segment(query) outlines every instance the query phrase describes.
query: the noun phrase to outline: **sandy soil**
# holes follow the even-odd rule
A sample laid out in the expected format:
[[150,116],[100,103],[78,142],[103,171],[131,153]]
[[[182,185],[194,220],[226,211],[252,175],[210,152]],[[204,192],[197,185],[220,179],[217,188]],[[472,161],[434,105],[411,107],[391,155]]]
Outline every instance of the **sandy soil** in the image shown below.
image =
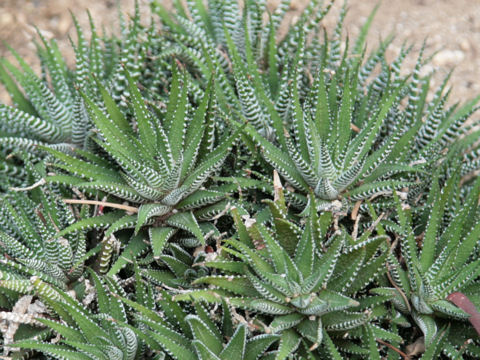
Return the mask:
[[[437,51],[428,70],[437,70],[436,83],[450,69],[455,68],[451,81],[453,88],[452,101],[464,101],[480,93],[480,0],[383,0],[372,27],[368,41],[369,47],[375,47],[379,38],[384,38],[393,31],[396,35],[395,40],[390,48],[389,53],[392,57],[396,55],[404,42],[414,44],[414,51],[406,63],[407,68],[412,67],[415,61],[415,56],[425,38],[427,53],[432,54]],[[35,25],[49,38],[55,37],[59,41],[60,47],[67,55],[72,53],[69,47],[68,35],[72,33],[72,21],[68,10],[76,14],[81,24],[85,27],[89,23],[85,9],[89,9],[98,26],[103,26],[107,29],[114,29],[117,23],[115,0],[0,0],[0,40],[8,43],[33,65],[37,63],[34,46],[30,40],[35,36]],[[346,32],[354,38],[359,29],[378,0],[350,0],[348,14],[346,20]],[[337,0],[335,8],[324,22],[328,29],[335,23],[338,11],[343,1]],[[291,12],[292,21],[308,0],[294,0]],[[133,0],[118,0],[122,7],[127,13],[133,10]],[[5,46],[0,43],[0,56],[11,57]],[[143,10],[147,11],[147,0],[140,0]],[[270,0],[271,6],[275,6],[280,0]],[[0,99],[5,99],[4,91],[0,88]],[[163,0],[167,5],[171,0]]]

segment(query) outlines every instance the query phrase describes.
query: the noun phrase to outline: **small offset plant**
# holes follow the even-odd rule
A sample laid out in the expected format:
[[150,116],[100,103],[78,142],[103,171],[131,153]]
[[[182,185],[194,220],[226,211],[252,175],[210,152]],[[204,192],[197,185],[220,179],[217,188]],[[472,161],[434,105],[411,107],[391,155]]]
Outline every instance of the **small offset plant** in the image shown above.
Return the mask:
[[43,343],[30,340],[25,340],[15,345],[23,348],[40,350],[45,354],[57,358],[80,359],[96,358],[106,360],[111,358],[127,360],[132,360],[136,358],[138,346],[137,338],[132,330],[125,326],[119,325],[110,320],[121,321],[126,321],[126,313],[123,303],[112,296],[109,292],[117,293],[119,286],[109,279],[103,281],[94,274],[92,275],[97,295],[98,313],[92,313],[82,304],[66,293],[51,287],[37,278],[32,279],[32,284],[42,300],[59,316],[58,321],[46,318],[39,319],[39,324],[52,329],[63,337],[63,344]]
[[[6,256],[2,263],[2,268],[10,268],[12,271],[3,271],[1,286],[11,288],[21,292],[29,292],[29,276],[38,276],[43,280],[62,288],[82,275],[84,266],[83,259],[86,253],[86,235],[81,232],[74,233],[64,237],[56,237],[59,230],[72,224],[75,220],[74,215],[62,200],[46,192],[42,196],[41,203],[37,204],[24,194],[12,192],[6,195],[2,202],[1,212],[2,216],[2,230],[0,234],[2,251]],[[24,282],[24,286],[20,285]]]
[[478,201],[480,184],[477,180],[475,185],[466,198],[459,213],[448,222],[442,220],[447,202],[456,189],[456,177],[452,177],[441,191],[437,185],[432,188],[429,194],[428,212],[426,217],[428,221],[421,235],[422,246],[419,252],[409,207],[404,207],[397,197],[397,202],[399,225],[398,229],[401,243],[401,253],[407,269],[403,269],[396,257],[390,256],[387,261],[394,288],[372,288],[371,293],[393,296],[392,300],[396,308],[405,313],[409,313],[424,334],[427,346],[434,340],[444,319],[468,319],[470,315],[447,300],[450,295],[458,292],[472,294],[478,292],[479,287],[480,263],[474,254],[478,251],[479,226],[477,205]]
[[[85,231],[76,231],[63,236],[59,236],[60,232],[75,223],[77,216],[88,216],[88,207],[84,208],[78,213],[68,205],[64,203],[58,189],[51,187],[44,187],[41,192],[37,187],[29,197],[22,189],[16,188],[2,195],[0,202],[1,225],[0,238],[0,247],[5,257],[1,264],[2,273],[0,287],[12,290],[21,294],[31,294],[31,288],[29,278],[35,276],[48,283],[65,290],[74,286],[76,281],[83,275],[85,261],[88,257],[87,250],[87,237]],[[41,171],[37,171],[32,165],[28,164],[33,179],[41,179]]]
[[[279,336],[272,334],[261,334],[252,336],[248,324],[235,321],[227,303],[222,301],[222,314],[211,314],[201,303],[195,303],[193,313],[186,312],[178,303],[176,303],[167,292],[162,292],[160,297],[156,302],[161,312],[149,308],[155,301],[149,300],[144,296],[139,296],[138,301],[143,301],[144,305],[124,298],[123,301],[138,311],[136,318],[139,324],[144,325],[130,328],[160,356],[169,356],[175,359],[189,359],[194,360],[200,358],[222,359],[226,360],[230,358],[249,359],[257,359],[268,358],[268,350],[271,345],[279,340]],[[142,284],[136,284],[142,289],[136,288],[137,295],[148,293]],[[223,340],[229,338],[228,343]]]
[[4,58],[0,63],[0,78],[11,98],[12,106],[1,104],[0,140],[2,157],[0,172],[2,187],[7,179],[13,185],[21,184],[26,178],[21,159],[17,155],[21,150],[36,154],[30,160],[35,161],[42,157],[41,145],[67,152],[72,148],[87,149],[94,146],[93,135],[94,127],[81,94],[86,93],[93,97],[97,97],[99,92],[94,82],[87,80],[92,77],[106,86],[115,86],[112,96],[119,100],[127,93],[124,73],[125,66],[135,79],[144,67],[139,63],[148,49],[140,48],[138,38],[144,36],[145,29],[139,27],[139,13],[137,8],[135,19],[129,26],[124,26],[121,39],[99,35],[92,18],[90,18],[91,39],[87,43],[83,31],[73,16],[78,40],[73,46],[75,54],[75,69],[69,69],[54,40],[48,42],[39,30],[40,43],[36,44],[43,74],[39,77],[33,70],[14,50],[10,49],[20,66],[19,68]]
[[331,34],[323,28],[323,21],[333,4],[312,0],[293,25],[282,25],[291,2],[284,0],[270,14],[266,1],[175,1],[172,12],[153,0],[148,26],[136,6],[135,15],[126,21],[121,15],[121,35],[99,35],[91,18],[90,41],[76,22],[75,69],[67,67],[54,41],[42,40],[37,49],[43,72],[39,77],[18,55],[19,68],[5,60],[0,61],[0,80],[12,97],[12,105],[0,104],[0,344],[3,354],[14,359],[243,359],[247,360],[320,359],[476,359],[480,357],[480,220],[478,171],[480,167],[478,97],[449,107],[448,75],[437,89],[430,89],[431,74],[420,75],[429,58],[422,47],[414,69],[407,75],[400,67],[412,48],[404,46],[393,62],[386,59],[390,36],[369,54],[364,43],[376,8],[354,40],[342,38],[345,5]]

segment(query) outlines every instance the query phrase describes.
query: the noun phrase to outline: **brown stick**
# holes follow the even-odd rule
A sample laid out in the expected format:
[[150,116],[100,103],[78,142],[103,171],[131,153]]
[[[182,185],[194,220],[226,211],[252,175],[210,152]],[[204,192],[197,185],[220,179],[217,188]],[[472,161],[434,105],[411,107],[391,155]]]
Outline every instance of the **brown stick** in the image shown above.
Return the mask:
[[386,346],[392,350],[396,352],[406,360],[410,360],[410,356],[409,356],[405,353],[400,350],[394,346],[378,338],[376,338],[376,341],[381,344]]
[[358,200],[355,204],[352,211],[351,215],[351,219],[356,221],[358,213],[361,205],[362,204],[362,200]]
[[96,205],[124,210],[133,213],[138,213],[138,208],[126,205],[115,203],[101,201],[91,200],[69,199],[63,199],[64,202],[68,204],[79,204]]

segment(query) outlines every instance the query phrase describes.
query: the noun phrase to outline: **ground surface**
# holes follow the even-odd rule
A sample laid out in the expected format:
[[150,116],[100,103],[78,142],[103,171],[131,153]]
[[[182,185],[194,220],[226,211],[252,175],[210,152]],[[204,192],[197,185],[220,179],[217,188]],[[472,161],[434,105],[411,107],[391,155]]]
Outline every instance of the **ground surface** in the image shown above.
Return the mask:
[[[410,68],[415,61],[415,55],[425,38],[427,42],[427,53],[439,52],[432,59],[430,70],[438,69],[437,84],[442,75],[452,68],[456,68],[450,82],[454,89],[451,97],[453,101],[464,101],[480,93],[480,0],[383,0],[372,27],[368,42],[370,49],[377,45],[379,38],[384,38],[392,32],[398,34],[389,51],[393,58],[397,53],[404,41],[415,45],[413,53],[406,65]],[[115,28],[117,15],[116,11],[115,0],[0,0],[0,42],[7,42],[32,64],[36,65],[35,48],[31,41],[35,33],[34,24],[48,37],[58,38],[62,50],[70,55],[68,34],[72,34],[72,21],[68,10],[74,12],[84,27],[89,23],[85,10],[89,9],[98,26],[103,25],[109,30]],[[359,28],[375,5],[378,0],[350,0],[348,14],[346,20],[346,32],[355,38]],[[335,8],[325,21],[327,28],[331,27],[335,22],[338,9],[344,0],[337,0]],[[293,0],[291,15],[292,21],[308,0]],[[129,11],[133,8],[133,0],[118,0],[124,10]],[[9,56],[6,47],[0,43],[0,56]],[[0,88],[0,101],[5,99],[5,92]],[[139,0],[145,10],[147,9],[147,0]],[[271,5],[275,6],[280,0],[270,0]],[[171,0],[164,0],[164,4],[169,4]]]

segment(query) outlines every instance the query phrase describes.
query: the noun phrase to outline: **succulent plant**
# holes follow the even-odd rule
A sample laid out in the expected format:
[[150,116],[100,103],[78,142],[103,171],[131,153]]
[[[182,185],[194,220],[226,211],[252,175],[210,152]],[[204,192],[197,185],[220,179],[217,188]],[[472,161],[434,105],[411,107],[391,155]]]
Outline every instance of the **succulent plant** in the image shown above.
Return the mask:
[[303,228],[288,219],[285,200],[282,188],[277,188],[277,200],[270,203],[274,228],[269,228],[254,219],[247,219],[244,225],[237,211],[233,211],[239,237],[226,240],[217,258],[205,262],[205,266],[217,270],[218,273],[194,280],[194,284],[209,284],[216,290],[194,290],[185,294],[178,294],[175,299],[203,298],[209,301],[216,301],[215,293],[227,299],[229,304],[258,315],[258,323],[263,324],[265,331],[282,334],[286,332],[297,341],[296,346],[292,346],[290,350],[293,354],[303,338],[310,343],[309,347],[311,351],[322,345],[331,350],[326,339],[329,331],[339,332],[361,326],[369,321],[371,312],[367,309],[363,312],[354,311],[361,304],[345,294],[355,294],[381,273],[387,254],[382,248],[384,237],[369,237],[369,232],[356,242],[347,235],[345,229],[338,230],[325,241],[326,231],[330,223],[328,213],[319,218],[313,206]]
[[[179,229],[190,231],[200,242],[204,242],[203,233],[194,214],[196,209],[216,203],[226,195],[221,192],[202,188],[212,174],[222,165],[237,134],[235,133],[219,140],[220,145],[214,148],[215,134],[210,112],[214,111],[213,97],[209,96],[212,91],[208,89],[201,104],[194,110],[189,109],[187,89],[186,85],[182,86],[179,74],[172,85],[167,110],[162,114],[154,114],[147,108],[139,91],[127,73],[136,129],[134,130],[106,90],[98,84],[104,100],[105,112],[90,99],[85,97],[88,108],[101,137],[98,143],[113,161],[106,161],[97,155],[77,150],[78,158],[52,149],[45,149],[61,160],[53,165],[71,173],[76,176],[59,175],[50,177],[49,181],[67,184],[91,193],[100,191],[135,204],[140,204],[138,208],[129,207],[139,215],[126,215],[114,223],[107,234],[129,227],[134,227],[137,233],[144,224],[152,224],[157,218],[159,226],[149,227],[150,239],[154,247],[160,252],[164,243]],[[212,214],[206,211],[203,216],[207,218],[216,214],[215,208]]]
[[[159,356],[168,356],[173,359],[228,359],[232,358],[245,359],[264,359],[268,358],[266,350],[280,339],[279,335],[267,334],[254,335],[243,318],[244,323],[239,322],[239,317],[232,314],[226,302],[222,303],[222,315],[214,314],[199,303],[194,304],[195,311],[191,313],[185,311],[171,297],[167,292],[163,291],[156,302],[159,312],[146,306],[124,298],[125,303],[137,311],[136,319],[144,328],[132,327],[133,331]],[[281,351],[281,345],[277,352]]]
[[39,351],[56,359],[100,359],[133,360],[137,357],[138,343],[135,333],[127,327],[116,324],[126,320],[126,311],[122,302],[109,293],[113,291],[118,297],[119,287],[112,279],[101,279],[92,272],[93,279],[97,296],[98,312],[92,313],[85,305],[66,293],[47,284],[35,276],[31,280],[33,287],[41,298],[54,312],[60,319],[43,318],[36,320],[42,325],[52,329],[62,337],[61,343],[43,342],[32,340],[26,340],[18,342],[13,346]]
[[68,68],[54,41],[42,39],[37,48],[43,72],[39,76],[13,51],[20,66],[0,60],[0,80],[11,95],[13,105],[0,105],[0,251],[0,343],[4,355],[12,358],[103,359],[352,359],[471,359],[480,358],[480,268],[479,225],[480,159],[477,97],[462,104],[449,105],[448,74],[436,89],[430,90],[432,74],[424,75],[428,59],[423,45],[412,72],[401,68],[412,47],[403,46],[393,61],[385,55],[393,37],[387,37],[371,52],[366,51],[366,38],[376,7],[354,41],[341,39],[346,6],[341,9],[334,31],[324,31],[322,21],[334,3],[311,0],[296,22],[283,26],[291,1],[283,0],[272,13],[266,1],[174,0],[174,11],[167,11],[159,1],[151,1],[152,20],[147,24],[140,14],[138,3],[128,21],[120,14],[120,35],[99,35],[91,18],[91,38],[89,42],[76,22],[75,69]]
[[[197,2],[187,2],[186,7],[177,2],[175,16],[168,12],[156,1],[152,9],[160,15],[171,43],[163,50],[170,55],[174,53],[192,73],[203,79],[202,88],[212,69],[217,69],[217,92],[222,94],[219,103],[236,121],[250,123],[244,130],[261,150],[262,156],[302,195],[308,194],[310,188],[314,190],[319,210],[348,210],[350,203],[377,197],[376,206],[392,207],[391,191],[403,189],[413,199],[429,183],[427,174],[439,159],[443,150],[454,144],[466,151],[478,136],[478,129],[459,142],[476,124],[466,124],[480,97],[475,98],[461,107],[445,107],[450,91],[445,92],[448,76],[438,88],[431,102],[426,101],[430,76],[419,77],[424,62],[422,50],[411,78],[400,75],[400,67],[410,49],[404,47],[389,67],[384,53],[391,40],[386,40],[366,60],[363,51],[366,35],[375,13],[366,22],[353,46],[341,52],[339,45],[345,7],[341,12],[338,24],[331,38],[325,36],[325,43],[321,44],[316,37],[310,38],[306,34],[320,32],[321,21],[328,13],[332,3],[324,7],[319,1],[311,1],[296,23],[288,28],[285,36],[276,42],[275,36],[288,8],[289,1],[282,1],[263,27],[261,21],[267,3],[248,1],[241,10],[236,1],[228,2],[210,1],[207,6]],[[469,151],[468,172],[478,168],[476,151]],[[306,205],[305,198],[297,195],[295,199],[303,209]],[[378,64],[381,68],[379,75],[372,72]]]
[[[425,336],[425,345],[429,346],[440,332],[440,329],[446,321],[466,321],[471,315],[449,301],[450,295],[460,291],[466,295],[478,293],[480,269],[480,262],[473,255],[478,247],[478,238],[480,229],[477,206],[480,184],[477,180],[475,185],[468,195],[459,213],[445,224],[444,217],[445,206],[458,191],[458,176],[453,176],[445,185],[442,192],[436,180],[430,191],[425,213],[426,222],[419,235],[412,222],[412,210],[397,198],[397,213],[399,224],[396,230],[401,248],[401,253],[405,263],[405,268],[392,253],[387,260],[392,287],[383,287],[372,289],[372,293],[392,296],[392,302],[398,310],[411,316]],[[454,347],[450,342],[450,357],[454,358],[460,347],[457,339]],[[465,330],[465,337],[461,343],[465,342],[471,334]],[[475,305],[479,307],[478,299],[475,298]],[[444,341],[449,342],[449,335]]]
[[11,51],[19,63],[20,68],[3,58],[0,64],[0,80],[10,95],[13,105],[0,104],[0,151],[2,155],[0,166],[0,185],[4,187],[7,180],[14,185],[19,185],[26,175],[17,153],[27,151],[32,161],[43,157],[39,147],[46,146],[50,148],[68,152],[71,147],[84,149],[93,147],[94,126],[87,111],[81,92],[88,93],[93,99],[99,95],[94,82],[87,80],[93,77],[106,86],[114,86],[113,94],[117,100],[128,95],[124,74],[124,66],[131,72],[133,78],[137,78],[143,69],[142,61],[148,49],[141,47],[149,43],[137,41],[148,31],[139,25],[138,3],[134,19],[128,27],[124,26],[121,39],[99,35],[91,16],[90,21],[91,38],[89,43],[85,38],[84,32],[78,24],[77,19],[72,15],[77,35],[77,42],[72,44],[75,55],[75,70],[71,69],[66,65],[67,61],[60,52],[55,40],[49,41],[38,31],[41,44],[36,43],[43,74],[39,77],[30,66],[12,48]]
[[[70,206],[64,203],[59,195],[54,189],[46,187],[30,196],[21,191],[11,191],[3,195],[0,204],[0,249],[4,255],[0,267],[0,287],[24,294],[31,294],[29,277],[36,276],[48,283],[56,286],[65,290],[83,275],[85,262],[88,258],[86,231],[76,231],[64,236],[58,236],[60,231],[73,224],[78,216]],[[86,207],[82,212],[83,216],[88,216]]]

